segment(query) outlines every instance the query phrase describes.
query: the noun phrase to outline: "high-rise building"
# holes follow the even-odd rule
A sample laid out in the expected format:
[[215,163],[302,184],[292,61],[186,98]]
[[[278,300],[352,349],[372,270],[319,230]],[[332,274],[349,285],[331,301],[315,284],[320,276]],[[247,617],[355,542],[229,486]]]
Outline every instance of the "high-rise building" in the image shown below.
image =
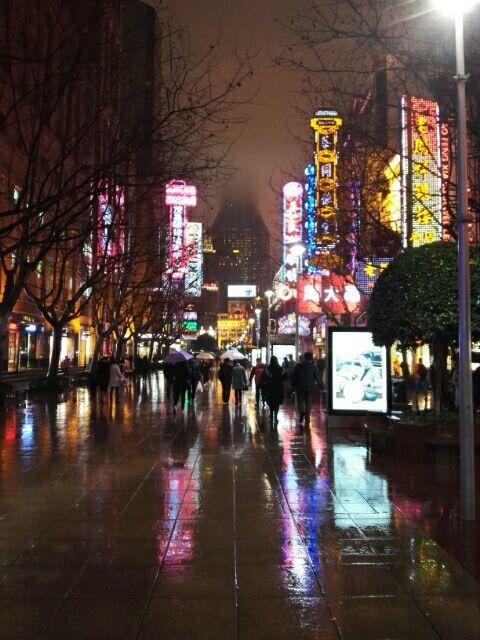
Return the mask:
[[270,246],[270,236],[262,217],[256,206],[248,200],[229,200],[225,199],[214,222],[209,231],[212,237],[215,254],[211,254],[210,271],[205,278],[217,281],[220,288],[220,297],[224,300],[227,284],[250,284],[257,285],[257,290],[262,291],[268,287],[271,261],[269,252]]

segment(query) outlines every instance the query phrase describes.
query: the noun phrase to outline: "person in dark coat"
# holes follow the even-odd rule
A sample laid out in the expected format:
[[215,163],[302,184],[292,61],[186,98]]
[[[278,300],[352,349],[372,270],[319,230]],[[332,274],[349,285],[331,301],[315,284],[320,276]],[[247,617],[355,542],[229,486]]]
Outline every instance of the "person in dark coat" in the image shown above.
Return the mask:
[[174,364],[170,363],[164,363],[163,370],[166,386],[166,397],[168,401],[172,397],[172,393],[174,374]]
[[232,383],[232,370],[233,368],[230,359],[226,358],[220,366],[218,373],[218,378],[222,386],[222,398],[224,403],[228,403],[230,398],[231,389]]
[[321,382],[319,373],[311,352],[304,353],[304,361],[296,365],[292,374],[291,382],[296,395],[297,407],[300,423],[305,419],[305,423],[309,425],[312,400],[312,394],[315,388],[321,386]]
[[198,360],[196,358],[192,358],[192,359],[188,361],[189,373],[189,383],[188,394],[189,404],[194,402],[198,384],[201,380],[202,377],[200,369]]
[[190,375],[188,363],[185,361],[174,363],[173,372],[173,398],[174,414],[176,411],[176,407],[180,398],[181,404],[181,408],[184,409],[186,394],[189,388],[190,382]]
[[278,413],[280,405],[284,402],[284,387],[285,373],[280,365],[276,356],[272,356],[270,362],[265,371],[263,377],[263,385],[267,404],[270,410],[270,422],[272,427],[278,423]]
[[103,356],[100,359],[97,364],[95,378],[96,383],[100,390],[100,397],[102,404],[105,400],[105,395],[107,391],[109,385],[110,375],[110,364],[109,359]]

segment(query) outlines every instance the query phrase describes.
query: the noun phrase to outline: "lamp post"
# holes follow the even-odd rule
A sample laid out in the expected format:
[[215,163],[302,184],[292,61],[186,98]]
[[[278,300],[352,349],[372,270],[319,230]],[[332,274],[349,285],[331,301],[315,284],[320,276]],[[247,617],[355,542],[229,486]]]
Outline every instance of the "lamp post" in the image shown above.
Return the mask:
[[296,301],[295,314],[296,318],[295,341],[295,359],[297,363],[299,359],[299,308],[298,281],[298,274],[300,274],[302,270],[302,257],[306,250],[306,249],[303,245],[297,244],[299,245],[294,245],[291,249],[292,254],[298,257],[297,289],[296,292]]
[[470,221],[468,210],[467,144],[465,85],[468,77],[465,73],[464,36],[464,13],[477,4],[477,0],[434,0],[435,6],[455,19],[456,74],[455,79],[457,91],[457,209],[458,244],[458,272],[459,330],[458,338],[459,354],[458,368],[459,374],[460,461],[460,514],[463,520],[475,521],[475,463],[473,409],[472,404],[471,302],[468,231],[468,225]]
[[266,362],[268,365],[270,354],[270,337],[271,305],[271,300],[274,294],[273,290],[268,290],[264,293],[267,299],[267,337],[266,358]]
[[257,358],[258,356],[259,349],[260,333],[261,310],[261,309],[256,307],[255,311],[256,319],[256,336],[257,354]]

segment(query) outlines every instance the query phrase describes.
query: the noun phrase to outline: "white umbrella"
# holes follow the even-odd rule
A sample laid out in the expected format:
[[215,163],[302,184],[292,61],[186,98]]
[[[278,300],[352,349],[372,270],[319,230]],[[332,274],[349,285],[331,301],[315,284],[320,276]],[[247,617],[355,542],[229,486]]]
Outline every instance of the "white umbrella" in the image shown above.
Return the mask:
[[170,364],[174,364],[180,362],[184,362],[189,360],[193,358],[191,354],[182,350],[176,351],[169,353],[164,360],[164,363]]
[[209,360],[207,361],[213,360],[215,359],[213,355],[209,353],[201,352],[196,354],[197,359],[202,360]]
[[220,356],[222,360],[223,359],[238,360],[242,360],[246,358],[247,357],[236,349],[230,349],[226,351]]

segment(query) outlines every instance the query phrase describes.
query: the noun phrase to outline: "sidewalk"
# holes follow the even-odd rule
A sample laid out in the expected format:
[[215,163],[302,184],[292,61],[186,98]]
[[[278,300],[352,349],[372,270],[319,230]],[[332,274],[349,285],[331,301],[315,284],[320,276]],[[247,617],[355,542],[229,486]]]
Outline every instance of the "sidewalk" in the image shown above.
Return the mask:
[[[372,466],[361,430],[327,431],[319,408],[313,411],[311,430],[300,430],[290,405],[282,406],[278,432],[269,431],[266,411],[255,411],[251,392],[240,408],[222,404],[218,387],[210,383],[198,398],[196,408],[186,408],[175,416],[165,401],[162,375],[155,374],[123,388],[119,402],[103,405],[82,388],[72,390],[71,399],[59,405],[39,403],[7,409],[0,425],[0,635],[3,640],[159,640],[478,640],[480,624],[480,583],[435,539],[433,523],[443,516],[447,522],[453,511],[450,493],[445,490],[444,461],[432,466],[417,487],[411,467]],[[479,552],[479,529],[464,543],[473,558]],[[429,506],[428,519],[417,526],[414,516]],[[454,519],[448,536],[456,536]],[[425,495],[437,502],[422,504]]]

